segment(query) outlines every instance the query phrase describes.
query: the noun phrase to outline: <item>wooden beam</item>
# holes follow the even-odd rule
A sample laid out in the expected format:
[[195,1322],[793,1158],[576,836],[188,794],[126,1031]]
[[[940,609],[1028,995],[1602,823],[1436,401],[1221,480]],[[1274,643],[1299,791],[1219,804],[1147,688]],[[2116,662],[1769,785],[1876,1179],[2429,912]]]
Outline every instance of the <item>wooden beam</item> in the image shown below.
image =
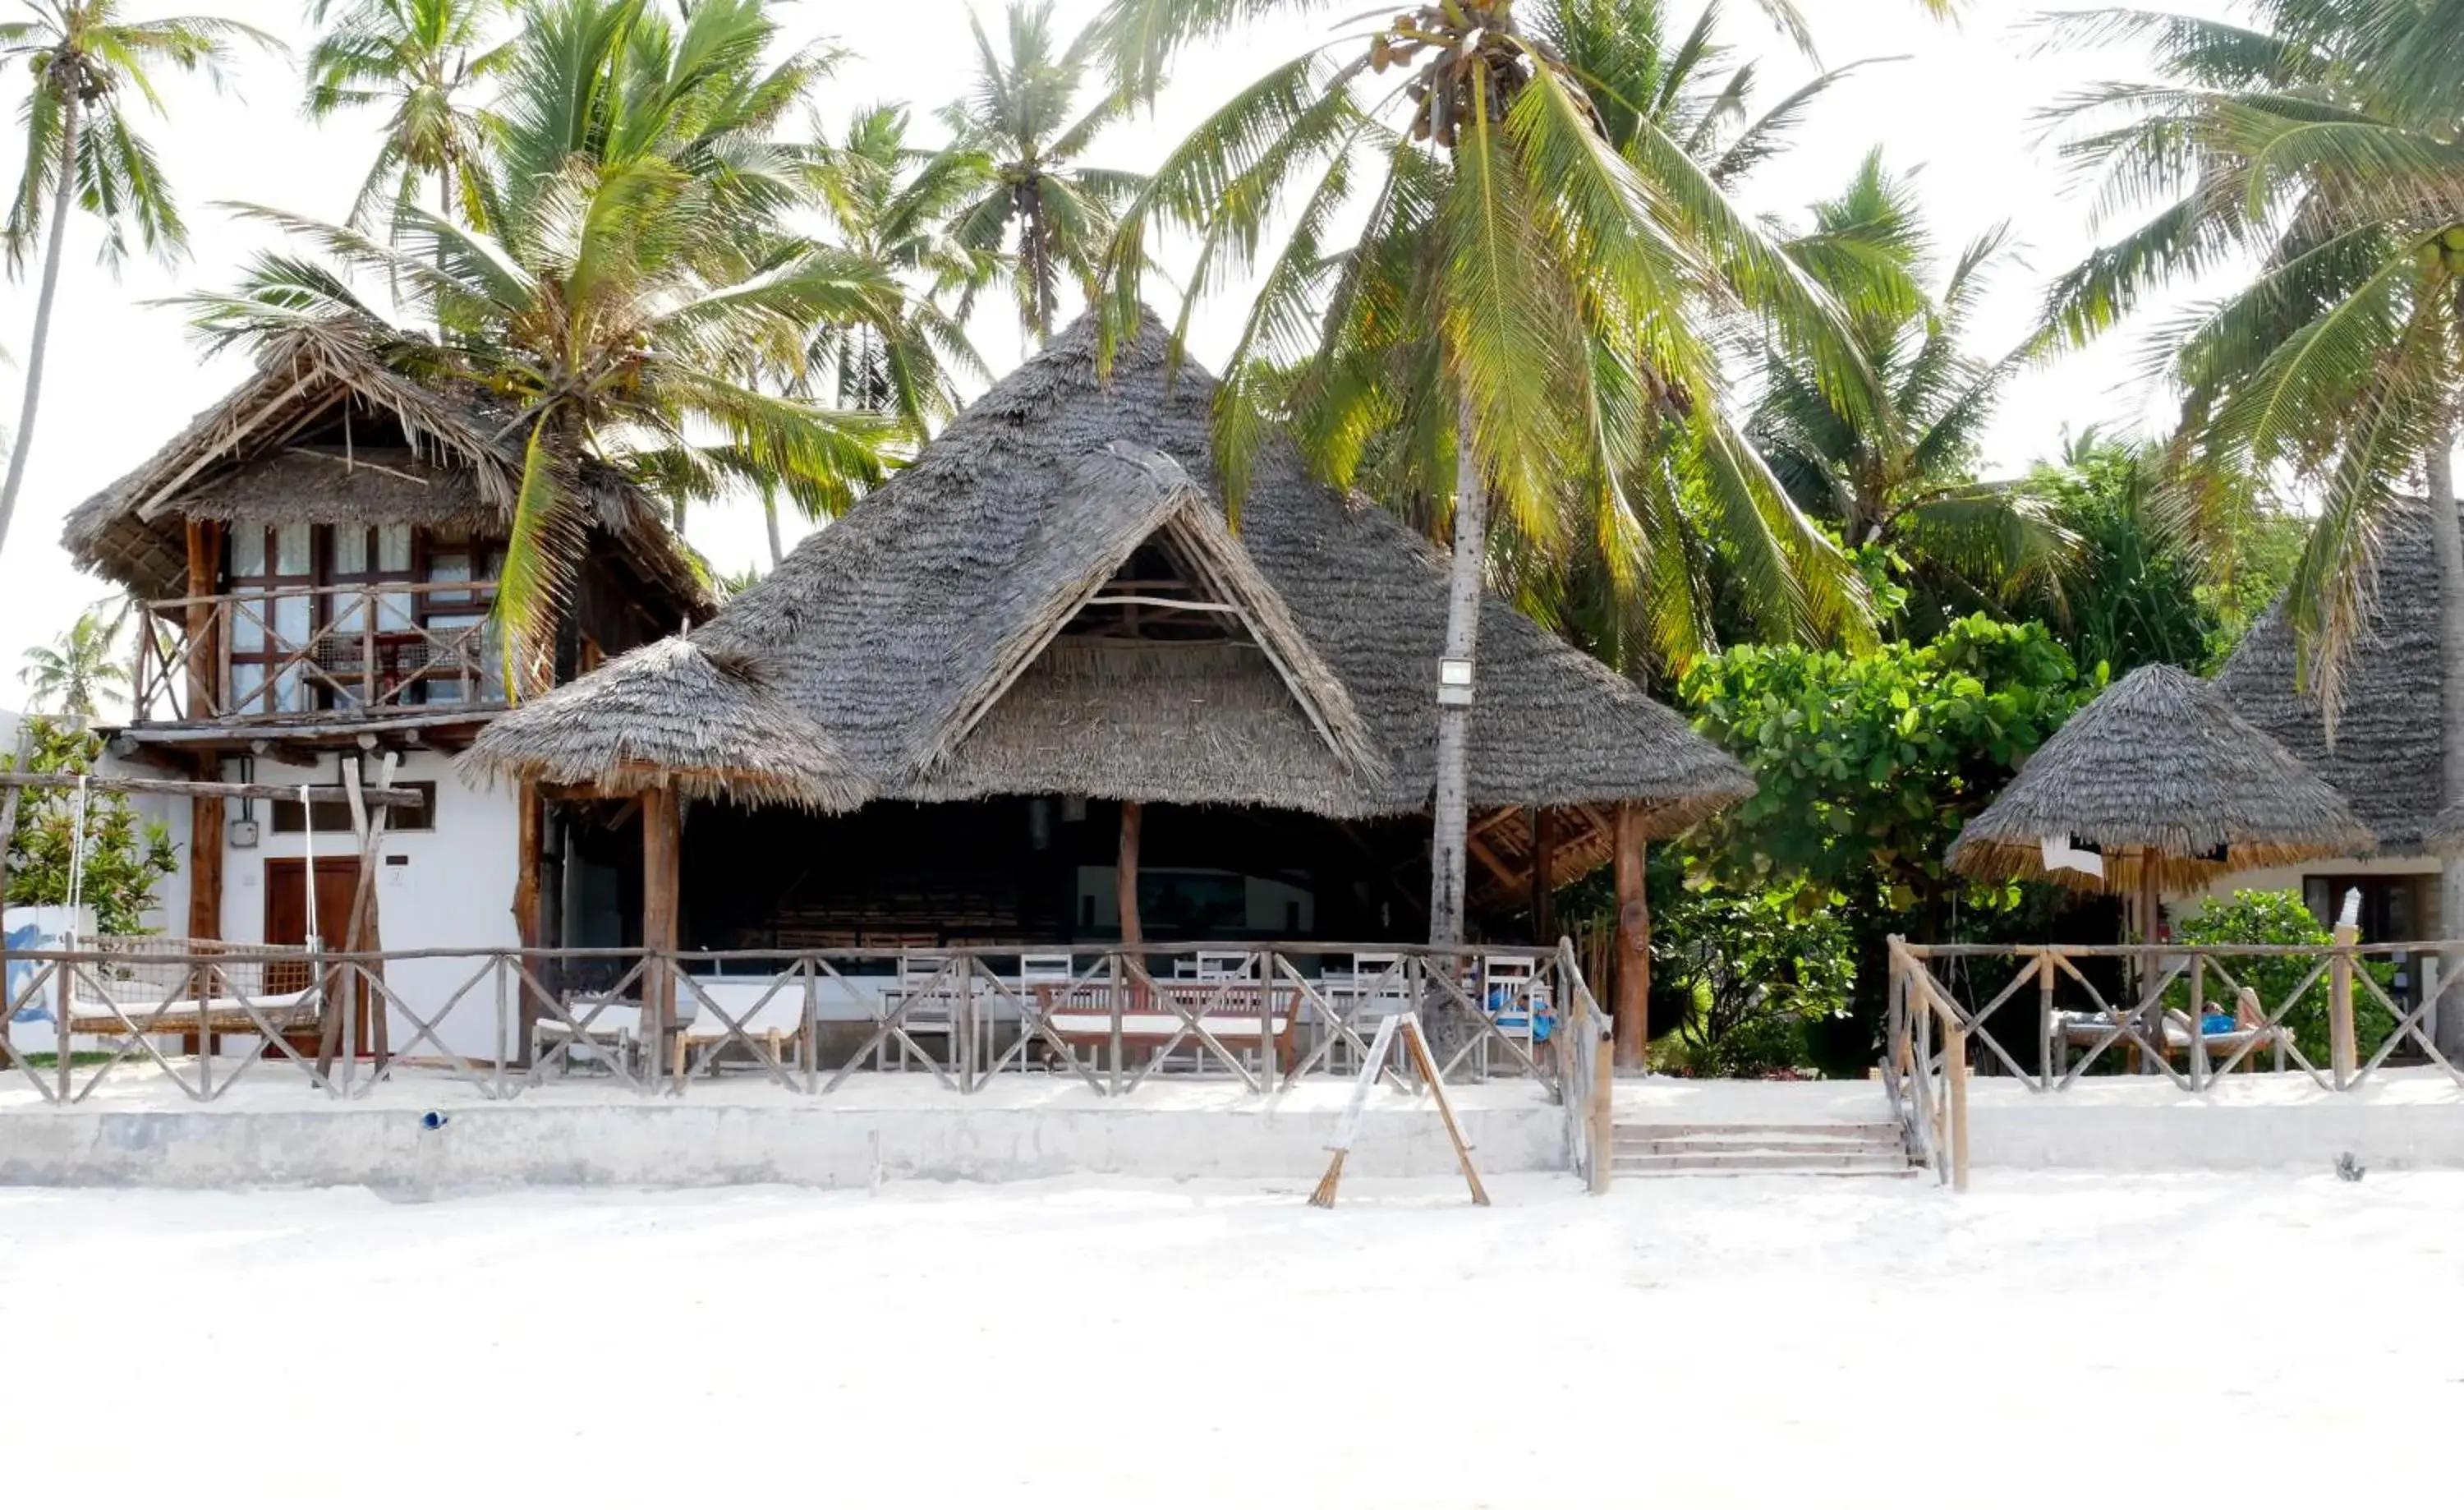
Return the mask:
[[1121,804],[1119,838],[1116,865],[1116,883],[1119,927],[1123,944],[1133,946],[1143,942],[1137,893],[1140,843],[1142,825],[1142,804],[1125,801]]
[[1648,1038],[1647,1012],[1651,980],[1650,923],[1646,884],[1646,853],[1642,807],[1629,802],[1617,805],[1614,858],[1616,898],[1617,902],[1614,985],[1615,1055],[1617,1067],[1638,1070],[1644,1066]]
[[[95,775],[84,779],[89,789],[97,792],[246,799],[297,803],[301,800],[301,787],[268,783],[231,783],[209,779],[185,780]],[[0,772],[0,788],[76,789],[81,779],[73,772]],[[422,798],[411,791],[365,791],[361,800],[374,806],[407,809],[419,806]],[[309,785],[306,799],[314,805],[347,805],[351,797],[339,786]],[[214,770],[219,764],[213,757],[201,757],[200,769]]]
[[[680,828],[676,793],[664,786],[646,788],[642,795],[644,872],[643,947],[648,950],[672,955],[679,939]],[[646,968],[644,982],[645,1032],[654,1055],[663,1043],[663,1031],[671,1019],[672,979],[668,966],[663,962],[655,968]]]
[[1510,896],[1517,882],[1521,877],[1520,874],[1498,857],[1482,840],[1477,830],[1466,834],[1466,849]]

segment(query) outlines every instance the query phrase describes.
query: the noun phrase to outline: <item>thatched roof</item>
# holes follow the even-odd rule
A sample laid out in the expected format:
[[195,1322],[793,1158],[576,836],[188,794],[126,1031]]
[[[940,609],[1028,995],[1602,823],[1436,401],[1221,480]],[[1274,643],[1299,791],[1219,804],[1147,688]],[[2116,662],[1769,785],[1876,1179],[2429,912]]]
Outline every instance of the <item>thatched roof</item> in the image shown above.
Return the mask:
[[630,795],[662,783],[699,798],[735,794],[748,801],[840,811],[862,805],[873,790],[826,733],[771,692],[752,666],[723,660],[682,637],[670,637],[628,653],[592,675],[593,696],[585,702],[553,694],[526,703],[481,732],[473,755],[480,763],[517,780],[594,788],[608,795]]
[[[1099,379],[1093,321],[1081,321],[970,407],[907,468],[733,602],[693,638],[715,655],[756,666],[776,693],[834,736],[888,799],[927,800],[1005,791],[1112,796],[1178,803],[1251,803],[1345,816],[1424,811],[1434,788],[1434,686],[1445,615],[1444,562],[1392,516],[1314,483],[1287,447],[1260,458],[1236,537],[1224,529],[1208,444],[1212,378],[1192,365],[1171,369],[1160,322],[1152,318]],[[1485,605],[1471,753],[1472,803],[1483,808],[1639,801],[1655,807],[1655,833],[1676,832],[1752,789],[1744,769],[1623,679],[1493,599]],[[1130,655],[1055,636],[1141,545],[1165,545],[1242,611],[1243,639],[1200,648],[1142,644]],[[513,715],[472,756],[481,765],[513,757],[522,715]],[[591,703],[596,678],[584,678],[549,699]]]
[[[2155,664],[2136,670],[2107,689],[2040,746],[1991,808],[1968,824],[1946,856],[1952,870],[1983,878],[2037,877],[2083,888],[2126,891],[2136,888],[2144,865],[2152,863],[2165,889],[2187,890],[2233,872],[2369,850],[2374,840],[2342,797],[2278,744],[2234,713],[2217,689],[2179,668]],[[2045,870],[2041,844],[2049,837],[2101,850],[2106,874],[2101,881],[2073,869]]]
[[[179,595],[186,586],[185,518],[323,522],[387,521],[509,526],[522,458],[501,435],[511,415],[489,396],[466,386],[420,384],[385,366],[355,330],[340,324],[301,329],[267,345],[253,374],[133,471],[70,511],[62,542],[77,563],[144,595]],[[585,465],[576,484],[598,530],[613,541],[635,574],[694,618],[715,611],[716,598],[697,558],[671,532],[656,502],[605,465]],[[367,453],[297,444],[302,433],[348,411],[384,415],[400,431],[401,441]]]
[[2368,636],[2343,669],[2333,744],[2328,740],[2317,677],[2302,677],[2295,633],[2279,601],[2248,633],[2214,680],[2237,713],[2280,743],[2344,797],[2355,814],[2376,833],[2384,855],[2420,854],[2427,824],[2443,804],[2441,687],[2438,649],[2439,587],[2426,512],[2393,528],[2382,546]]

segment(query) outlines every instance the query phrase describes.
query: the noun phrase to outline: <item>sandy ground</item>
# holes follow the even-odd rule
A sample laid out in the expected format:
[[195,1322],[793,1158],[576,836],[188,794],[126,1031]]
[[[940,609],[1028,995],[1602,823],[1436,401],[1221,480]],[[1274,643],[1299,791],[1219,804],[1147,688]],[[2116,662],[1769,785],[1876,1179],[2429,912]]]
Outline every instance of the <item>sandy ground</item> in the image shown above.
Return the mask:
[[891,1186],[875,1194],[748,1190],[696,1194],[523,1193],[401,1205],[360,1190],[213,1194],[0,1191],[0,1495],[25,1505],[626,1505],[1516,1506],[2210,1505],[2453,1503],[2459,1480],[2448,1444],[2464,1413],[2464,1173],[2376,1174],[2356,1186],[2321,1176],[1984,1176],[1965,1200],[1923,1183],[1766,1179],[1631,1183],[1597,1200],[1551,1176],[1496,1180],[1494,1210],[1469,1210],[1458,1186],[1355,1182],[1332,1213],[1307,1209],[1305,1184]]

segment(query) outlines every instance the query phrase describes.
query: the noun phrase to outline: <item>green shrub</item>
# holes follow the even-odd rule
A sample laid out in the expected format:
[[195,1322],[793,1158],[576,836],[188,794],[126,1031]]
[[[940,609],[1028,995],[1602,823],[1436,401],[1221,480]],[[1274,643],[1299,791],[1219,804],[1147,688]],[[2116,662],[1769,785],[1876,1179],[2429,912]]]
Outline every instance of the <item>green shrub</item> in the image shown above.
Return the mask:
[[[2236,891],[2229,900],[2212,900],[2174,931],[2178,943],[2209,945],[2250,944],[2321,946],[2333,944],[2333,934],[2294,892]],[[2319,962],[2311,956],[2221,956],[2217,960],[2235,981],[2257,991],[2265,1012],[2275,1014]],[[2323,1069],[2330,1061],[2327,977],[2322,973],[2284,1020],[2304,1057]],[[2367,988],[2357,984],[2354,992],[2355,1035],[2359,1053],[2365,1062],[2395,1029],[2395,1018]],[[2232,989],[2211,970],[2204,991],[2209,1011],[2232,1012]],[[2385,990],[2392,985],[2395,967],[2386,961],[2364,961],[2363,967]],[[2188,1010],[2188,982],[2177,982],[2168,992],[2168,1006]]]
[[1804,1070],[1810,1064],[1809,1027],[1846,1014],[1855,974],[1853,942],[1846,926],[1831,912],[1799,910],[1785,893],[1686,890],[1656,917],[1653,938],[1654,996],[1678,999],[1676,1029],[1654,1046],[1661,1066],[1673,1073],[1711,1077],[1763,1077]]

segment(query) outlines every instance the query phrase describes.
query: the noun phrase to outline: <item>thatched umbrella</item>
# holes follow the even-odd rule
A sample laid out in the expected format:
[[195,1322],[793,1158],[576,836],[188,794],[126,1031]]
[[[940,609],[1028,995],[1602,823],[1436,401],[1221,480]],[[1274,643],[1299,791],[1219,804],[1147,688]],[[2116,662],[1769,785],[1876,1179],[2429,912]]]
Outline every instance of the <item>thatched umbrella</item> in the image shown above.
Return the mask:
[[[2236,714],[2213,686],[2175,667],[2153,664],[2133,672],[2107,689],[2041,746],[1993,804],[1966,827],[1946,856],[1951,870],[1983,879],[2039,878],[2078,888],[2138,896],[2142,937],[2152,943],[2160,891],[2188,890],[2229,873],[2373,850],[2376,841],[2337,792],[2282,746]],[[2100,852],[2102,875],[2047,863],[2049,850],[2077,845]]]
[[484,730],[463,760],[470,768],[532,782],[591,788],[605,795],[631,795],[656,784],[692,797],[734,797],[828,811],[848,811],[870,799],[873,786],[850,764],[831,736],[774,693],[756,670],[680,636],[634,650],[585,677],[510,711]]

